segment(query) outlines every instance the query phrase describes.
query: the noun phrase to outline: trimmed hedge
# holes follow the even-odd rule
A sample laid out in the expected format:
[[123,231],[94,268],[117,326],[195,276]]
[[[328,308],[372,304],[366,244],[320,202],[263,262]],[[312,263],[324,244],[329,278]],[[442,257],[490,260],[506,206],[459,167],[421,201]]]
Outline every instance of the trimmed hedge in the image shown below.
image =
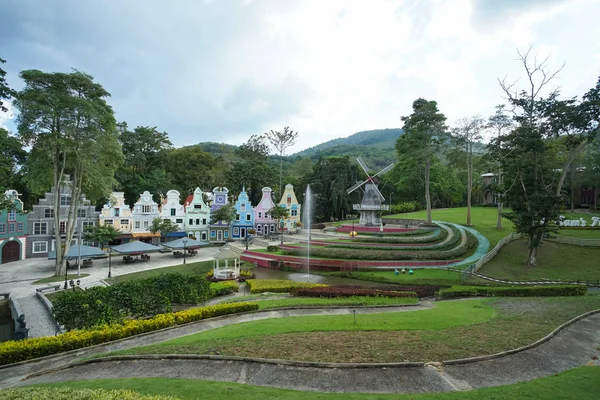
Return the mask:
[[584,285],[541,285],[539,286],[455,286],[445,289],[441,289],[438,293],[438,297],[442,299],[450,299],[462,297],[477,296],[486,296],[490,297],[494,296],[503,297],[530,297],[577,296],[586,295],[587,289]]
[[272,252],[274,252],[279,250],[279,246],[277,245],[269,245],[266,247],[267,251]]
[[[383,285],[381,286],[369,287],[372,289],[382,291],[391,291],[410,292],[414,292],[420,298],[433,296],[441,287],[437,285]],[[338,288],[364,289],[365,288],[357,285],[339,285]]]
[[317,287],[313,288],[304,288],[293,290],[292,295],[300,297],[319,297],[326,298],[349,297],[357,296],[370,297],[408,297],[417,298],[416,292],[387,291],[372,289],[362,289],[342,287]]
[[210,284],[211,297],[216,297],[238,292],[239,286],[237,282],[233,281],[222,281],[220,282],[215,282]]
[[386,234],[385,236],[381,236],[377,233],[365,236],[363,232],[360,232],[359,235],[352,240],[356,242],[377,243],[386,243],[409,244],[423,243],[440,242],[446,239],[448,233],[444,228],[439,228],[440,230],[438,234],[433,233],[425,236],[413,235],[404,235]]
[[18,388],[12,388],[0,390],[0,397],[5,400],[41,399],[64,400],[80,400],[84,399],[89,400],[176,400],[176,397],[159,395],[147,395],[130,390],[118,389],[109,390],[103,389],[75,388],[58,387],[22,387]]
[[290,293],[292,290],[302,288],[324,287],[328,285],[304,282],[298,282],[287,280],[256,279],[248,279],[246,282],[252,294],[268,292],[279,293]]
[[[383,237],[405,237],[409,238],[413,236],[419,236],[433,233],[433,228],[420,228],[415,230],[403,232],[386,232]],[[376,236],[380,237],[382,233],[376,232],[357,232],[361,236],[365,235],[370,236]],[[393,227],[393,224],[386,224],[388,225]]]
[[4,365],[91,346],[169,327],[213,317],[241,312],[259,310],[258,304],[245,302],[243,303],[230,303],[211,306],[194,308],[178,312],[157,315],[150,319],[138,320],[129,320],[121,324],[105,325],[92,330],[74,330],[58,335],[0,343],[0,365]]

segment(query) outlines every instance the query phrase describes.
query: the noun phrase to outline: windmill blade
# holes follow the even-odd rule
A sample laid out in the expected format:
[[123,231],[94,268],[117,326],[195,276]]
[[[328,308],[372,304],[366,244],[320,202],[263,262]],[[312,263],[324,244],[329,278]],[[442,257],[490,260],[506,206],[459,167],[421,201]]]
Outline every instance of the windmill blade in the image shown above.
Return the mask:
[[383,169],[373,176],[374,177],[379,176],[385,173],[390,170],[394,167],[394,162]]
[[366,180],[362,182],[357,182],[357,183],[347,190],[347,194],[349,194],[357,189],[366,183],[369,182],[369,179]]
[[381,192],[379,190],[377,186],[378,185],[373,185],[373,186],[377,192],[380,197],[380,198],[382,202],[386,200],[385,199]]
[[365,173],[366,175],[370,177],[370,176],[365,164],[360,157],[357,157],[356,159],[358,163],[361,167]]

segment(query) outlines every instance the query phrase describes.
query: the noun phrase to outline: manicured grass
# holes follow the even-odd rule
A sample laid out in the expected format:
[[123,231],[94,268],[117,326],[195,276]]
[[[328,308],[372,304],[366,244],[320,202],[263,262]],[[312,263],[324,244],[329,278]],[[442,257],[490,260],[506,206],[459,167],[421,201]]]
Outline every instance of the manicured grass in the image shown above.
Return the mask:
[[126,389],[149,395],[175,396],[182,399],[205,399],[219,400],[223,399],[234,400],[260,399],[297,400],[420,400],[508,400],[545,400],[596,399],[600,388],[600,367],[586,366],[559,373],[553,376],[516,384],[475,390],[444,393],[404,394],[323,393],[296,391],[232,383],[182,379],[147,378],[125,379],[114,379],[66,382],[44,385],[51,387],[86,388]]
[[480,269],[480,273],[501,279],[525,280],[546,279],[571,280],[595,280],[600,279],[600,248],[584,247],[545,241],[538,250],[537,257],[537,264],[534,268],[525,265],[528,252],[526,240],[517,240],[505,245],[494,258]]
[[559,236],[563,236],[576,238],[591,239],[600,239],[600,229],[596,229],[592,230],[586,229],[579,230],[575,229],[561,229],[558,234]]
[[335,276],[342,276],[350,278],[377,282],[399,284],[433,285],[446,286],[452,286],[460,283],[460,274],[456,272],[443,269],[424,268],[422,269],[413,269],[413,275],[399,273],[397,276],[394,271],[360,272],[345,273],[335,272],[324,272],[317,271],[313,274]]
[[419,300],[417,298],[385,297],[377,297],[356,296],[344,298],[311,298],[293,297],[281,299],[262,300],[256,301],[260,309],[265,309],[282,307],[303,306],[364,306],[387,305],[395,305],[418,304]]
[[186,275],[204,275],[213,268],[213,261],[203,261],[201,262],[194,262],[167,267],[148,270],[127,274],[116,276],[105,280],[111,284],[132,280],[158,276],[164,273],[180,273]]
[[[504,229],[501,231],[496,231],[497,213],[497,208],[491,207],[473,207],[471,210],[471,217],[472,227],[487,237],[490,242],[490,249],[494,247],[499,241],[510,233],[514,231],[512,222],[503,217],[503,225]],[[466,224],[466,207],[432,210],[432,216],[433,220],[445,221],[460,224]],[[403,214],[397,214],[390,216],[390,218],[409,219],[417,219],[426,220],[427,216],[426,210],[416,212]]]
[[[61,276],[53,276],[41,279],[33,282],[32,284],[40,284],[58,282],[64,282],[65,280],[65,276],[63,275]],[[72,280],[70,279],[76,280],[85,277],[89,276],[89,274],[81,273],[80,275],[74,274],[67,274],[67,280]]]

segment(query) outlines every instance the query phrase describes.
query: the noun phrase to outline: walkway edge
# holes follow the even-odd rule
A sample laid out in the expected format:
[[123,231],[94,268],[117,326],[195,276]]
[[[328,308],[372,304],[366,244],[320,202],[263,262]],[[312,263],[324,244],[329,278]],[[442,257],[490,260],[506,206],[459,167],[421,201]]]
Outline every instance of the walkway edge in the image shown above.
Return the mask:
[[[24,380],[80,366],[115,361],[148,360],[202,360],[225,361],[236,361],[259,364],[278,365],[306,368],[341,369],[360,369],[424,367],[433,363],[431,362],[411,362],[389,363],[331,363],[259,358],[235,356],[170,354],[161,354],[157,355],[132,355],[103,357],[75,362],[64,366],[38,372],[25,376]],[[600,313],[600,308],[582,314],[564,323],[543,338],[526,346],[490,355],[445,361],[440,362],[444,365],[454,365],[474,363],[500,358],[534,348],[548,341],[554,337],[561,331],[571,325],[589,316]]]

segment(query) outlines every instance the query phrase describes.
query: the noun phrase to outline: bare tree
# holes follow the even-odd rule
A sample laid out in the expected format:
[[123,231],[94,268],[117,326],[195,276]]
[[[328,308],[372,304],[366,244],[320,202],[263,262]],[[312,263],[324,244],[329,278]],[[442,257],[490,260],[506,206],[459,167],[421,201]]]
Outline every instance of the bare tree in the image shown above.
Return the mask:
[[295,145],[298,133],[289,129],[289,127],[285,127],[282,132],[272,130],[264,134],[268,140],[278,152],[280,156],[280,171],[279,194],[279,199],[281,199],[282,191],[282,166],[283,154],[285,150],[289,147]]

